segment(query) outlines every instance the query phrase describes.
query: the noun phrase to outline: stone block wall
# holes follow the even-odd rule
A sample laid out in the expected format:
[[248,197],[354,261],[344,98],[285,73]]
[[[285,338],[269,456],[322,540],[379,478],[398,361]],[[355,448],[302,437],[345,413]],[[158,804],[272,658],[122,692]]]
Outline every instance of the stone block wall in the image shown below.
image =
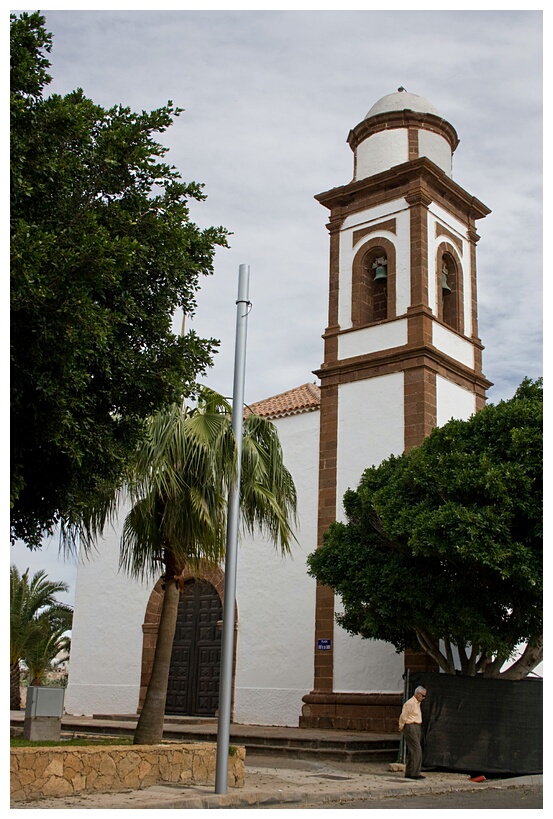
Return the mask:
[[299,727],[308,728],[363,731],[379,734],[398,734],[398,721],[402,705],[402,694],[331,692],[318,691],[303,695],[302,715],[299,720]]
[[[12,748],[10,753],[11,761],[11,802],[95,792],[112,792],[146,788],[159,783],[171,783],[186,786],[215,784],[216,743],[175,744],[148,746],[105,746]],[[245,748],[239,747],[228,758],[228,787],[240,787],[244,785]]]

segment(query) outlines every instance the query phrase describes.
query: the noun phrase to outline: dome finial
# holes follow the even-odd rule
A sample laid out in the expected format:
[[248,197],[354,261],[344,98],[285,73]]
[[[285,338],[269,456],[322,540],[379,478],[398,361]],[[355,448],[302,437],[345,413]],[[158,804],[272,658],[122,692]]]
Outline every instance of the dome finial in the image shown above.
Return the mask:
[[404,92],[407,90],[402,86],[401,85],[398,89],[397,88],[398,92]]

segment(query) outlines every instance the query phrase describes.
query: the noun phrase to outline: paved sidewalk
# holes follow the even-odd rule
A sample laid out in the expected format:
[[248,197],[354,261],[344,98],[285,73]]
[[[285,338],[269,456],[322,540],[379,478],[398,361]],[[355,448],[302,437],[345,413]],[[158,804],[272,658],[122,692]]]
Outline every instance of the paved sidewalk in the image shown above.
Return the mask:
[[213,786],[186,787],[170,785],[159,785],[144,789],[111,794],[96,794],[46,799],[13,804],[12,809],[184,809],[263,807],[280,803],[301,808],[328,802],[344,802],[361,798],[380,799],[397,795],[445,792],[463,790],[480,790],[484,788],[510,788],[528,784],[542,784],[542,774],[502,780],[487,780],[482,783],[473,783],[466,774],[435,772],[425,772],[426,779],[419,781],[406,780],[401,772],[391,771],[389,763],[377,763],[319,762],[295,759],[252,757],[246,758],[245,787],[231,789],[225,794],[215,794]]
[[[325,759],[257,755],[253,749],[246,754],[245,785],[241,788],[229,788],[226,794],[215,794],[214,786],[185,787],[181,785],[161,784],[139,790],[60,797],[13,803],[12,809],[184,809],[262,807],[280,804],[302,808],[328,802],[345,802],[357,799],[380,799],[396,795],[446,792],[460,790],[480,790],[484,788],[508,788],[531,784],[543,784],[543,775],[536,775],[474,783],[467,774],[430,771],[425,773],[426,779],[418,781],[408,780],[388,762],[332,761]],[[329,736],[329,731],[231,724],[231,742],[240,745],[255,738],[274,742],[275,738],[290,739],[301,737],[316,741]],[[63,731],[91,733],[102,728],[115,733],[131,733],[136,722],[136,714],[119,718],[75,717],[64,715],[62,722]],[[167,721],[164,738],[195,741],[200,737],[216,741],[217,723],[180,720],[175,722]],[[24,712],[11,712],[11,724],[23,726]],[[333,738],[352,738],[356,732],[332,732]],[[366,739],[370,736],[361,732],[360,737]]]

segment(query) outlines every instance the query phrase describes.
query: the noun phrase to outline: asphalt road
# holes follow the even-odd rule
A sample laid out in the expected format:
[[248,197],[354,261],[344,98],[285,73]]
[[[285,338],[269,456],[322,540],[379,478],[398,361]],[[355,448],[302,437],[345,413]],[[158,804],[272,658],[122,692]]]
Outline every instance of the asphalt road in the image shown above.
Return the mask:
[[[402,796],[377,799],[356,800],[351,802],[327,803],[314,805],[302,804],[300,809],[340,809],[390,810],[405,809],[524,809],[543,809],[543,787],[539,785],[530,785],[514,788],[484,788],[480,791],[461,791],[436,794],[422,794],[418,796]],[[276,804],[264,806],[264,809],[298,809],[297,805]]]

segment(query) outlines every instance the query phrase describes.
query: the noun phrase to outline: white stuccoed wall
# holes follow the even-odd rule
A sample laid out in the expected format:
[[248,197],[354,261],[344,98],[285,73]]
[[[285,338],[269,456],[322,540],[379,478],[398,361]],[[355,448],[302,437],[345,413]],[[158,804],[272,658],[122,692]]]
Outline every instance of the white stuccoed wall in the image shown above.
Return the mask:
[[[315,581],[306,574],[306,556],[316,548],[319,423],[319,410],[276,420],[285,461],[293,476],[298,494],[298,510],[301,523],[292,557],[284,558],[262,536],[241,538],[238,554],[236,601],[238,610],[237,665],[235,696],[235,722],[297,726],[304,694],[313,688],[313,637],[315,602]],[[132,580],[118,570],[120,532],[110,529],[99,546],[97,555],[80,565],[78,574],[69,679],[65,702],[66,712],[70,714],[119,713],[136,713],[139,694],[142,645],[142,626],[148,599],[154,584],[142,584]]]
[[297,726],[302,706],[302,696],[312,690],[313,682],[313,635],[315,612],[315,581],[307,575],[306,556],[316,549],[319,424],[320,411],[316,410],[275,420],[284,454],[284,461],[292,475],[297,489],[300,526],[292,557],[282,558],[272,545],[260,538],[244,538],[238,549],[237,581],[238,626],[234,702],[234,721],[238,723]]
[[474,369],[474,348],[472,344],[453,331],[449,329],[444,325],[433,322],[432,329],[432,342],[435,347],[443,352],[450,357],[460,362],[470,369]]
[[418,129],[419,151],[419,156],[428,158],[431,160],[450,177],[452,176],[452,155],[451,148],[447,140],[439,134],[423,129]]
[[[363,179],[409,161],[408,131],[405,127],[380,131],[363,140],[356,148],[356,168],[355,181]],[[448,142],[443,136],[424,129],[418,129],[419,156],[428,158],[433,162],[451,178],[452,172],[452,155],[451,148]]]
[[404,377],[402,371],[357,382],[343,384],[339,387],[337,485],[336,489],[337,505],[336,515],[338,520],[343,520],[342,498],[348,488],[356,489],[364,470],[373,465],[377,465],[392,454],[400,454],[404,449]]
[[[334,651],[334,690],[338,692],[397,693],[403,690],[402,675],[404,671],[403,654],[398,654],[391,644],[380,641],[367,640],[357,636],[352,636],[335,624]],[[340,613],[343,608],[338,597],[335,604],[336,613]]]
[[406,319],[399,319],[395,321],[363,328],[338,336],[338,359],[345,359],[359,355],[359,350],[363,350],[367,354],[405,345],[408,340],[408,327]]
[[80,562],[77,579],[68,685],[65,698],[65,709],[68,714],[79,715],[136,713],[139,695],[142,643],[142,624],[151,586],[132,580],[118,569],[120,534],[110,528],[98,546],[98,554],[93,554],[90,559]]
[[[400,454],[404,448],[404,373],[394,373],[358,382],[341,385],[339,389],[337,491],[337,520],[344,520],[342,498],[348,488],[356,489],[364,470],[372,465],[377,465],[392,454]],[[345,692],[397,692],[402,690],[403,656],[396,653],[392,645],[379,641],[370,641],[349,635],[336,624],[334,630],[334,690]],[[336,609],[340,611],[340,600],[336,598]]]
[[466,420],[472,416],[476,411],[476,401],[475,394],[442,377],[437,376],[436,381],[437,405],[437,426],[441,427],[453,418],[460,420]]
[[408,129],[391,129],[376,133],[359,144],[356,150],[356,180],[364,179],[395,166],[408,161]]

